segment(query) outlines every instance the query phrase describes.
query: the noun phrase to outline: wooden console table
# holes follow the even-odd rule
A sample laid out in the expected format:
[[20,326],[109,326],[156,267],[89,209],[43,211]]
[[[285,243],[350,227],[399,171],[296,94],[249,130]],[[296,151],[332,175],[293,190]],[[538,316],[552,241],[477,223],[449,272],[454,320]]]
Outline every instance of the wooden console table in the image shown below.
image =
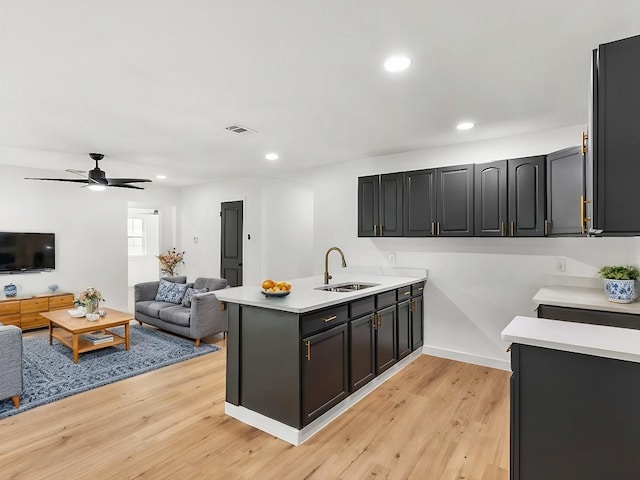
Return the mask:
[[55,294],[47,294],[26,296],[8,297],[4,297],[0,298],[0,323],[7,325],[14,325],[19,327],[23,330],[27,330],[44,327],[48,327],[48,320],[41,315],[41,313],[50,311],[74,308],[74,294],[70,293],[57,293]]

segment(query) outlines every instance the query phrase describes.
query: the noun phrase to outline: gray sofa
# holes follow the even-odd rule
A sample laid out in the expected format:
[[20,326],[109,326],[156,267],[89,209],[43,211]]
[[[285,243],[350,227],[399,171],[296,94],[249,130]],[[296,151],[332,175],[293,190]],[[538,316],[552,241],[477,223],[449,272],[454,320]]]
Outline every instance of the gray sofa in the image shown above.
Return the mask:
[[134,285],[135,319],[141,323],[146,323],[167,331],[195,340],[196,347],[200,346],[200,340],[205,337],[228,330],[227,312],[224,308],[224,304],[219,301],[215,295],[215,291],[228,286],[227,280],[214,278],[198,278],[192,283],[187,284],[185,276],[163,278],[172,283],[184,284],[195,289],[209,288],[207,293],[195,293],[191,298],[191,306],[163,301],[156,300],[160,281],[145,282]]
[[15,407],[19,408],[20,396],[23,390],[23,353],[22,332],[19,327],[12,325],[4,325],[0,323],[0,364],[2,367],[0,374],[0,399],[11,398]]

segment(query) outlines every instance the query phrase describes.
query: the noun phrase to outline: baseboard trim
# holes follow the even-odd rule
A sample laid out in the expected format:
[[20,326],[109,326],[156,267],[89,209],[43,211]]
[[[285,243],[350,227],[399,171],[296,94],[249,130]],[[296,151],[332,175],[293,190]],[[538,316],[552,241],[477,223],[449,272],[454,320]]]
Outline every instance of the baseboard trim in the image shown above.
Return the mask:
[[502,370],[511,371],[511,365],[509,361],[475,355],[457,351],[424,345],[423,348],[422,353],[428,355],[464,362]]

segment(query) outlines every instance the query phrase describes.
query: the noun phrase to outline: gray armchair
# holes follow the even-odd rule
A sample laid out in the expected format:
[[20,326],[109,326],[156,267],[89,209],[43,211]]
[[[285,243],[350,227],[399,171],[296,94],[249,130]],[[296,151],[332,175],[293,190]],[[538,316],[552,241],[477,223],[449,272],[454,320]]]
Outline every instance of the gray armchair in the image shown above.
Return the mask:
[[[209,288],[209,292],[193,294],[190,306],[155,300],[158,289],[159,281],[139,283],[134,286],[135,318],[140,324],[147,323],[167,331],[195,340],[196,347],[200,345],[200,340],[205,337],[228,330],[227,312],[224,308],[224,304],[219,301],[215,295],[215,291],[228,286],[227,280],[214,278],[197,278],[194,283],[188,285],[195,289]],[[166,280],[182,284],[186,283],[186,277],[168,277]]]
[[23,355],[22,332],[19,327],[11,325],[2,325],[0,322],[0,365],[2,365],[2,370],[0,373],[0,399],[11,398],[15,407],[19,408],[20,396],[23,390]]

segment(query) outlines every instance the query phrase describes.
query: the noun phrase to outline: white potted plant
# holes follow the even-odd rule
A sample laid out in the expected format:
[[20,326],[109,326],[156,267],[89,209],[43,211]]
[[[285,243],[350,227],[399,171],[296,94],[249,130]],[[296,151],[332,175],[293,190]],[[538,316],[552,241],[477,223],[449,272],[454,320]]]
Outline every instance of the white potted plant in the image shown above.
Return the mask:
[[635,291],[635,281],[638,277],[640,273],[636,267],[630,266],[604,266],[599,271],[599,275],[604,279],[604,289],[608,296],[609,301],[617,303],[630,303],[636,298]]

